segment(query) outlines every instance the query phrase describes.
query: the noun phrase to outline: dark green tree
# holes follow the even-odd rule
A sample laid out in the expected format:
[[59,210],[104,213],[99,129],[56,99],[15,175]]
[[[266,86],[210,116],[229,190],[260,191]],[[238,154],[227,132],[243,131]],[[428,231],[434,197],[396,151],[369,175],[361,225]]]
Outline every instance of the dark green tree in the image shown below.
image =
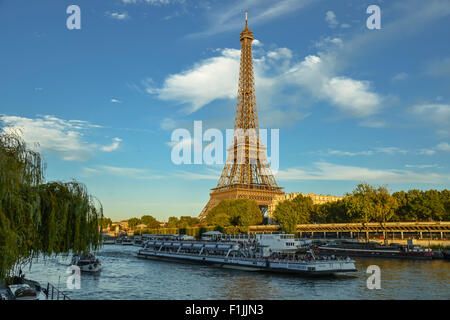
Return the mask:
[[159,228],[160,226],[160,222],[157,221],[153,216],[149,215],[145,215],[141,217],[141,223],[145,225],[149,228]]
[[141,220],[138,218],[131,218],[129,219],[128,220],[128,226],[129,228],[133,228],[140,224],[141,224]]

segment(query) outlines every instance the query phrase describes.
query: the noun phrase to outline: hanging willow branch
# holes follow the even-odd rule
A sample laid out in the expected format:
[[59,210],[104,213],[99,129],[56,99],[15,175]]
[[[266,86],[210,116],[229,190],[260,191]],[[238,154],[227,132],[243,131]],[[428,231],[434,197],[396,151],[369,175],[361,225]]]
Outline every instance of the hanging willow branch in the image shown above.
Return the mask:
[[96,249],[101,243],[101,231],[99,227],[99,223],[104,213],[101,204],[88,194],[85,186],[75,181],[67,183],[57,182],[43,183],[43,175],[44,167],[39,153],[29,150],[17,134],[0,133],[0,280],[14,273],[16,267],[30,262],[41,253],[45,256],[72,252],[86,252],[92,249]]

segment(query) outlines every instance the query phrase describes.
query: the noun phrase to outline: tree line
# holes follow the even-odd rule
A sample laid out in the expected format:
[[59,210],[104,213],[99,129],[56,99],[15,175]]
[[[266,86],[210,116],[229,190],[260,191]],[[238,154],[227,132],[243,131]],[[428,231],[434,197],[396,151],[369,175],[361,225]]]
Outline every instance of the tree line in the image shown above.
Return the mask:
[[321,223],[345,223],[360,222],[364,223],[373,222],[402,222],[425,221],[450,221],[450,191],[445,189],[441,191],[435,190],[414,190],[395,192],[391,194],[385,186],[372,186],[366,183],[361,183],[351,193],[347,193],[343,199],[322,204],[313,204],[311,197],[299,195],[293,199],[283,201],[277,205],[273,215],[274,221],[278,223],[285,232],[296,233],[296,224]]

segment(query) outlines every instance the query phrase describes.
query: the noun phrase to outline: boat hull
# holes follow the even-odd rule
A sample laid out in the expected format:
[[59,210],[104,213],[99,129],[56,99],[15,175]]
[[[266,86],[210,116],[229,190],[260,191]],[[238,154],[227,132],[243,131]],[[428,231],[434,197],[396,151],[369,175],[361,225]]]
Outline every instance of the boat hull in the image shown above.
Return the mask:
[[394,250],[381,250],[359,249],[336,248],[324,247],[319,247],[318,250],[319,254],[331,255],[342,256],[365,257],[376,258],[388,258],[399,259],[422,260],[429,260],[433,259],[432,253],[424,253],[406,252],[402,252]]
[[245,271],[260,272],[283,273],[295,274],[309,276],[319,276],[332,275],[345,272],[353,272],[357,271],[353,262],[338,261],[327,263],[303,263],[305,264],[263,260],[265,259],[251,259],[233,258],[193,255],[177,254],[154,251],[146,251],[140,250],[137,256],[144,259],[150,259],[173,262],[189,263],[198,263],[218,267]]

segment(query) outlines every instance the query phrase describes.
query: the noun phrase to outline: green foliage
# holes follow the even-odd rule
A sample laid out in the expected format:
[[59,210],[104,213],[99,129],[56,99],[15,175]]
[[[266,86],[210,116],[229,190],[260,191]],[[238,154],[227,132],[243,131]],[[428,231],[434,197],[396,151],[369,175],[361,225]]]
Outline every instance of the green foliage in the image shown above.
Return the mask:
[[160,226],[160,224],[153,216],[149,215],[145,215],[141,217],[140,222],[145,225],[149,228],[159,228]]
[[306,196],[298,195],[292,200],[287,200],[282,202],[278,204],[274,212],[273,217],[275,222],[279,223],[282,230],[288,233],[296,233],[296,228],[297,224],[304,224],[310,222],[313,210],[313,204],[311,198]]
[[126,222],[128,222],[128,226],[129,228],[133,228],[140,224],[141,224],[141,219],[137,218],[131,218]]
[[188,216],[181,216],[179,220],[177,226],[179,228],[185,228],[194,226],[199,224],[200,222],[198,218],[196,218]]
[[47,256],[54,254],[67,253],[71,250],[75,252],[84,252],[101,245],[101,232],[99,226],[102,216],[102,206],[89,196],[85,187],[77,182],[64,183],[54,182],[43,184],[43,166],[39,153],[27,149],[25,144],[17,135],[9,135],[2,133],[0,139],[0,280],[14,273],[19,266],[30,263],[32,259],[40,254]]
[[352,221],[363,222],[365,223],[370,222],[380,222],[380,223],[389,221],[393,219],[395,214],[395,211],[398,207],[398,203],[395,197],[391,196],[386,187],[379,186],[381,187],[376,188],[366,183],[358,185],[353,192],[354,193],[348,195],[344,200],[347,208],[347,212]]
[[381,224],[391,221],[450,221],[450,190],[444,190],[440,191],[434,190],[422,191],[418,190],[402,191],[390,194],[387,188],[383,186],[375,187],[363,182],[355,188],[352,193],[348,194],[341,200],[317,205],[313,205],[303,197],[298,196],[292,200],[283,201],[278,204],[274,213],[274,220],[279,223],[285,232],[293,233],[296,229],[296,224],[311,223],[326,223],[377,222]]
[[104,218],[100,219],[100,225],[102,229],[106,229],[112,225],[112,220],[109,218]]
[[399,207],[396,213],[399,221],[450,221],[450,194],[449,190],[438,191],[434,190],[423,191],[417,190],[410,190],[407,192],[401,191],[393,194],[393,197],[397,200]]
[[247,199],[238,199],[236,200],[222,200],[219,204],[209,211],[206,217],[206,221],[208,225],[216,226],[221,228],[225,228],[231,226],[238,226],[243,232],[247,231],[250,225],[262,224],[262,215],[258,205],[255,201]]
[[176,217],[169,217],[167,225],[170,228],[177,228],[179,223],[179,219]]

